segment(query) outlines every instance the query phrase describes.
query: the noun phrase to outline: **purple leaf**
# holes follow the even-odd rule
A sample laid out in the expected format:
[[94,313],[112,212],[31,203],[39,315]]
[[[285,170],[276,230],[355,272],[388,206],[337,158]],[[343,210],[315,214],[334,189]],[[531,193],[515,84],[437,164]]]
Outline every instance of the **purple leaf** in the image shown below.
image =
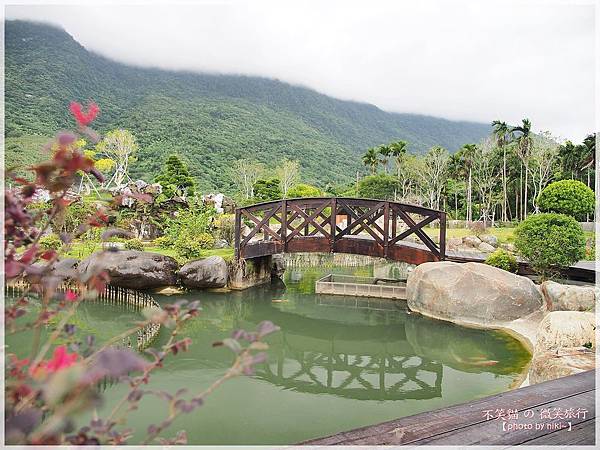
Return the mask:
[[264,321],[260,322],[257,328],[258,335],[259,337],[263,337],[267,335],[280,330],[280,328],[269,321]]
[[91,383],[107,376],[117,378],[130,372],[139,371],[143,371],[148,365],[148,363],[132,351],[124,349],[109,348],[104,350],[97,356],[92,365],[84,376],[84,380]]

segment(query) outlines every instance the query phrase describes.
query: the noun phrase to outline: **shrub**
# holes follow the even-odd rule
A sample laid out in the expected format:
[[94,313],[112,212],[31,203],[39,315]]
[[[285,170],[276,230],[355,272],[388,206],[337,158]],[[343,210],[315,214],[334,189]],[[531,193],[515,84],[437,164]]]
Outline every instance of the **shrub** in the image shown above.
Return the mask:
[[233,243],[235,239],[235,219],[234,215],[228,214],[224,214],[219,216],[215,219],[215,234],[217,239],[222,239],[226,240],[229,244]]
[[512,273],[517,273],[518,269],[518,263],[516,257],[503,249],[497,249],[487,257],[485,263],[491,266],[499,268]]
[[210,233],[212,230],[215,211],[214,208],[207,208],[202,205],[190,204],[190,208],[177,211],[177,215],[173,218],[168,218],[166,222],[165,234],[173,245],[183,233],[191,233],[192,236],[202,233]]
[[280,180],[277,178],[273,178],[269,179],[261,179],[257,180],[253,187],[254,189],[254,202],[263,202],[277,200],[282,198],[283,194],[280,187]]
[[522,256],[529,260],[534,270],[544,278],[555,274],[558,269],[568,266],[584,258],[585,254],[585,235],[579,223],[572,217],[562,214],[544,213],[530,216],[515,229],[515,245]]
[[387,200],[393,200],[396,194],[400,189],[399,183],[397,177],[383,174],[373,175],[363,178],[358,185],[358,196],[364,198]]
[[187,230],[184,230],[175,241],[174,245],[177,255],[185,259],[191,259],[200,257],[202,254],[202,250],[213,248],[215,241],[212,235],[205,233],[194,234]]
[[154,239],[152,242],[153,245],[159,248],[164,249],[170,248],[173,244],[169,238],[168,236],[161,236],[159,237]]
[[594,210],[595,200],[594,192],[587,186],[583,183],[577,180],[563,180],[552,183],[542,190],[537,199],[537,205],[543,212],[551,212],[569,215],[578,220],[585,220],[587,214],[593,214]]
[[40,238],[39,243],[42,248],[46,250],[59,250],[63,244],[61,240],[58,236],[54,234],[50,234]]
[[322,191],[318,188],[314,186],[306,184],[300,184],[293,185],[288,191],[287,196],[289,198],[301,198],[318,197],[322,196]]
[[125,246],[124,244],[125,249],[132,250],[137,250],[142,251],[144,248],[143,242],[139,239],[133,238],[135,239],[130,239],[125,241]]

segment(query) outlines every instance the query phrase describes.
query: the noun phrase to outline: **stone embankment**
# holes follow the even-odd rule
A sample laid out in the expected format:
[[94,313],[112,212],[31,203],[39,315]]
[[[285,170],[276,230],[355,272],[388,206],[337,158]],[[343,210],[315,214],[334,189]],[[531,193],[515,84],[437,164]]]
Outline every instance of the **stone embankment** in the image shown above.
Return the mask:
[[140,290],[151,289],[160,289],[161,293],[167,294],[178,292],[177,286],[196,289],[228,287],[232,289],[243,289],[265,283],[270,282],[273,277],[280,278],[286,269],[282,254],[260,258],[250,262],[225,261],[222,257],[214,256],[188,262],[181,267],[174,258],[156,253],[133,250],[97,251],[81,262],[71,259],[58,263],[52,269],[52,275],[62,279],[68,279],[77,275],[85,279],[105,270],[110,278],[110,284],[115,286]]
[[504,330],[519,339],[532,352],[532,360],[529,371],[528,383],[537,383],[595,368],[595,304],[597,296],[594,287],[563,285],[548,280],[538,287],[528,278],[520,276],[480,263],[435,262],[422,264],[410,273],[407,283],[407,301],[410,309],[426,316],[467,326]]

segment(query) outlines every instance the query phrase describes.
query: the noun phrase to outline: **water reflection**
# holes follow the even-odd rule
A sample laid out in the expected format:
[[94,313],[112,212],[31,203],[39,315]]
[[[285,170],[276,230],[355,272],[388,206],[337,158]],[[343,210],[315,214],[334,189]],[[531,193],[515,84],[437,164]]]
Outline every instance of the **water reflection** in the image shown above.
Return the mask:
[[[351,399],[387,400],[430,399],[443,396],[444,367],[467,373],[486,373],[516,377],[527,363],[529,355],[515,340],[504,334],[465,328],[410,313],[406,308],[406,303],[364,298],[304,295],[282,284],[274,287],[265,287],[216,297],[204,294],[202,322],[207,332],[237,328],[252,329],[262,320],[268,319],[280,326],[282,331],[269,338],[269,362],[257,370],[256,378],[283,389],[312,394],[325,394]],[[213,365],[218,355],[214,352],[202,352],[203,364]]]

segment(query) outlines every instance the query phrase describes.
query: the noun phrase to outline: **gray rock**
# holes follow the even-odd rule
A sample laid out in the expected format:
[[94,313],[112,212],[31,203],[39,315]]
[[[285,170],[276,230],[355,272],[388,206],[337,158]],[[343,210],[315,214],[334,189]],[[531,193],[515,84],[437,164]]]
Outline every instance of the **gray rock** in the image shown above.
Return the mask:
[[476,236],[467,236],[462,239],[464,244],[468,246],[477,248],[481,243],[482,241]]
[[182,266],[178,273],[178,275],[184,285],[190,288],[218,288],[226,286],[228,279],[228,268],[227,264],[223,258],[218,256],[212,256],[205,259],[192,261]]
[[220,240],[215,241],[213,248],[218,249],[228,248],[230,246],[227,240],[223,239],[218,239]]
[[595,288],[590,286],[583,286],[565,285],[550,281],[544,281],[541,287],[549,311],[595,311],[595,303],[596,301]]
[[64,280],[69,279],[75,278],[78,274],[78,265],[80,261],[75,258],[67,258],[60,260],[56,261],[52,266],[52,274],[61,278]]
[[461,238],[451,238],[447,240],[447,247],[450,249],[457,249],[461,246],[463,242]]
[[428,316],[450,321],[475,323],[485,325],[514,320],[532,313],[540,309],[542,305],[542,297],[531,280],[485,264],[477,263],[457,263],[445,261],[421,264],[409,274],[407,282],[407,300],[410,309]]
[[486,253],[489,253],[495,251],[495,247],[485,242],[483,242],[477,247],[479,251]]
[[529,371],[529,381],[531,385],[547,381],[560,378],[596,368],[595,367],[595,351],[583,347],[577,347],[573,348],[561,348],[557,350],[535,354],[532,360]]
[[36,284],[41,282],[41,277],[55,277],[57,282],[61,282],[78,278],[79,273],[77,268],[79,263],[79,260],[75,258],[66,258],[53,262],[48,268],[45,263],[36,263],[32,266],[40,270],[33,271],[27,276],[28,282]]
[[481,241],[490,245],[494,247],[497,247],[498,245],[498,240],[496,236],[488,234],[487,234],[480,236]]
[[132,250],[124,250],[120,251],[113,251],[95,252],[79,264],[78,270],[84,280],[102,271],[107,271],[110,277],[110,284],[117,286],[134,289],[147,289],[176,284],[177,280],[176,273],[178,266],[176,260],[170,257],[155,253]]
[[534,384],[570,375],[595,368],[595,313],[588,312],[556,311],[548,314],[540,323],[537,330],[534,354],[529,373],[530,382]]
[[499,245],[501,246],[500,247],[509,252],[514,253],[516,252],[516,248],[514,244],[510,243],[503,243]]
[[547,351],[553,351],[562,348],[581,347],[585,344],[595,344],[595,314],[590,312],[558,311],[548,313],[539,324],[536,335],[536,342],[534,352],[539,353]]

